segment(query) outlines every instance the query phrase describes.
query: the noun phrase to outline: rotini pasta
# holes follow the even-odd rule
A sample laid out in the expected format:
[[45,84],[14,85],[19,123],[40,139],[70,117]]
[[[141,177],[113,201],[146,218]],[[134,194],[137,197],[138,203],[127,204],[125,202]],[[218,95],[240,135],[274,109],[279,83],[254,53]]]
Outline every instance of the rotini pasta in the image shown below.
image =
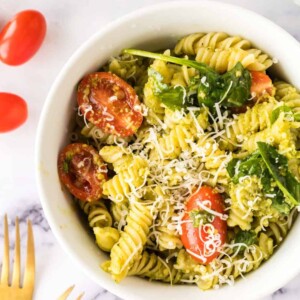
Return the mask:
[[241,62],[243,66],[256,71],[263,71],[270,67],[273,63],[269,57],[260,50],[252,48],[250,49],[252,43],[237,36],[229,37],[226,33],[218,32],[217,33],[213,32],[208,34],[198,33],[187,36],[179,41],[175,48],[175,54],[184,54],[196,56],[196,61],[205,63],[219,72],[222,73],[233,68],[237,62]]
[[137,202],[131,204],[129,213],[127,217],[127,224],[124,229],[125,230],[121,232],[121,236],[117,244],[113,246],[111,250],[111,254],[110,271],[115,279],[117,281],[121,280],[126,275],[133,264],[135,260],[137,260],[142,252],[142,251],[147,239],[147,235],[149,231],[149,228],[152,222],[152,217],[150,213],[150,209],[142,203]]
[[287,106],[292,108],[295,113],[300,113],[300,95],[299,91],[297,91],[295,87],[292,86],[292,85],[282,81],[275,81],[274,84],[276,91],[275,96],[278,101],[282,101]]

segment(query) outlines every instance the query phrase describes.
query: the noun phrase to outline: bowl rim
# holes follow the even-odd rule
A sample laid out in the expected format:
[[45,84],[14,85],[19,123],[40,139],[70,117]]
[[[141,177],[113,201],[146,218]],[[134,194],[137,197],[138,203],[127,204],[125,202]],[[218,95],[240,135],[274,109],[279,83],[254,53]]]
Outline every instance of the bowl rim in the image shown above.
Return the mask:
[[[170,1],[147,6],[133,11],[123,16],[116,20],[110,22],[101,29],[96,32],[89,38],[76,50],[72,54],[58,74],[51,87],[45,100],[39,120],[38,125],[35,143],[35,175],[39,195],[44,213],[52,231],[59,244],[63,249],[65,253],[69,256],[84,273],[89,278],[99,285],[97,276],[90,271],[69,244],[65,241],[58,224],[54,222],[54,214],[47,203],[49,197],[44,190],[42,177],[40,169],[40,163],[42,160],[41,153],[43,137],[43,132],[47,126],[47,112],[53,97],[63,77],[67,74],[74,63],[95,41],[99,39],[108,32],[131,20],[133,20],[137,17],[145,14],[149,14],[162,9],[166,9],[170,7],[180,9],[181,6],[216,6],[234,10],[243,14],[257,18],[273,27],[275,31],[285,35],[286,39],[290,39],[290,43],[294,43],[295,47],[298,47],[300,53],[300,44],[292,35],[275,23],[267,18],[255,12],[240,6],[222,2],[206,0],[199,1],[185,1]],[[290,275],[282,279],[280,286],[274,283],[269,285],[264,290],[257,293],[257,297],[265,297],[286,284],[296,276],[300,272],[300,267],[287,274]],[[112,280],[108,281],[104,277],[100,287],[102,287],[115,295],[124,299],[131,299],[135,291],[123,293],[124,291],[120,292]]]

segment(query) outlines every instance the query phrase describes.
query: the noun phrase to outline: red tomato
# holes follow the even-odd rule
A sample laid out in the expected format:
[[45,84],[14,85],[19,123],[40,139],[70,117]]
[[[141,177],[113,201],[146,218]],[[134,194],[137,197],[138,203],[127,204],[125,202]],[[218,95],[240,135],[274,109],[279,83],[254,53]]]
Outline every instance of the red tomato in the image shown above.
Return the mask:
[[104,132],[124,137],[133,135],[141,125],[143,120],[140,103],[136,94],[133,88],[123,80],[114,74],[106,72],[98,72],[96,73],[89,74],[83,78],[79,85],[77,99],[80,110],[90,122],[102,129]]
[[20,12],[13,17],[13,19],[8,22],[0,33],[0,60],[6,64],[16,66],[24,63],[30,59],[37,51],[40,47],[44,39],[46,32],[46,22],[44,16],[40,12],[33,10],[26,10],[21,12]]
[[7,132],[17,128],[23,124],[26,120],[28,115],[27,106],[26,102],[20,97],[14,94],[8,93],[0,93],[0,133]]
[[191,213],[202,213],[206,211],[200,206],[204,206],[217,213],[224,214],[225,207],[221,195],[215,192],[214,189],[208,186],[202,186],[199,191],[193,194],[188,200],[186,206],[186,212],[183,218],[181,226],[182,230],[181,240],[188,253],[198,262],[203,264],[207,264],[217,257],[219,254],[219,248],[225,243],[227,234],[227,222],[220,217],[213,214],[206,214],[210,220],[209,223],[204,222],[198,226],[195,226]]
[[271,78],[269,76],[262,72],[256,71],[251,71],[252,82],[251,87],[251,94],[256,98],[265,93],[272,94],[273,86]]
[[76,143],[67,145],[60,153],[58,160],[58,172],[61,181],[75,197],[83,201],[89,201],[89,202],[97,200],[101,197],[103,184],[107,179],[107,169],[100,156],[96,150],[93,147],[86,144]]

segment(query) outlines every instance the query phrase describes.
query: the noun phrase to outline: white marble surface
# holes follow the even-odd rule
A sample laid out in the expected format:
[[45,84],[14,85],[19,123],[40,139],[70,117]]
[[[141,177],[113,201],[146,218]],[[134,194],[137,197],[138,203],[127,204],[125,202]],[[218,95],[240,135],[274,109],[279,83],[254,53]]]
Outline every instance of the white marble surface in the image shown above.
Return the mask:
[[[47,93],[54,79],[68,58],[81,44],[101,27],[127,13],[141,7],[166,1],[152,0],[112,0],[108,1],[92,0],[65,0],[61,1],[53,0],[42,1],[26,0],[18,1],[0,0],[0,27],[13,15],[20,10],[31,8],[38,9],[46,16],[48,24],[48,30],[45,42],[36,56],[25,65],[18,67],[10,67],[0,64],[0,90],[19,94],[28,101],[29,109],[29,118],[26,124],[17,130],[8,134],[0,135],[0,245],[2,245],[2,216],[7,212],[12,221],[17,215],[21,218],[22,236],[26,234],[25,221],[27,217],[33,221],[37,253],[37,273],[36,290],[34,299],[52,300],[57,298],[60,292],[72,284],[76,284],[76,292],[86,291],[84,299],[95,299],[108,300],[119,299],[99,286],[92,282],[79,270],[62,250],[56,241],[44,217],[37,192],[34,171],[34,146],[36,130],[40,113]],[[240,5],[253,10],[265,16],[274,21],[300,40],[300,0],[223,0],[226,2]],[[300,299],[300,275],[282,288],[264,300],[293,300]],[[10,232],[13,233],[14,227],[10,225]]]

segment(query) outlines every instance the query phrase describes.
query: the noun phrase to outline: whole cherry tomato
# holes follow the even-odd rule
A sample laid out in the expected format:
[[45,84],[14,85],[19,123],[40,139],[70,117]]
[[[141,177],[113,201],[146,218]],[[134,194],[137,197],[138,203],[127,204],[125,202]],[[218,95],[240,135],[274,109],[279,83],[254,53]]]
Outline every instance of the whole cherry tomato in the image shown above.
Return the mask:
[[208,186],[203,186],[187,200],[186,207],[186,212],[182,220],[181,226],[182,230],[181,240],[188,253],[198,262],[203,264],[207,264],[217,257],[219,254],[220,247],[225,243],[227,234],[227,223],[223,217],[225,208],[221,195],[214,191],[214,189]]
[[133,88],[127,83],[125,81],[114,74],[106,72],[99,72],[86,75],[79,84],[77,98],[78,104],[81,112],[89,121],[103,130],[104,132],[124,137],[133,135],[142,124],[143,118],[141,111],[141,106],[137,96]]
[[26,10],[21,12],[20,12],[13,17],[13,19],[8,22],[0,33],[0,59],[3,63],[14,66],[23,64],[31,58],[37,51],[40,47],[44,39],[46,32],[46,21],[44,17],[40,12],[33,10]]
[[67,145],[60,153],[58,160],[58,171],[60,180],[77,199],[84,201],[93,201],[97,200],[101,197],[103,184],[107,179],[107,168],[97,151],[93,147],[86,144],[77,143]]
[[26,102],[20,97],[14,94],[8,93],[0,92],[0,133],[7,132],[17,128],[23,124],[26,120],[28,115],[27,106]]

